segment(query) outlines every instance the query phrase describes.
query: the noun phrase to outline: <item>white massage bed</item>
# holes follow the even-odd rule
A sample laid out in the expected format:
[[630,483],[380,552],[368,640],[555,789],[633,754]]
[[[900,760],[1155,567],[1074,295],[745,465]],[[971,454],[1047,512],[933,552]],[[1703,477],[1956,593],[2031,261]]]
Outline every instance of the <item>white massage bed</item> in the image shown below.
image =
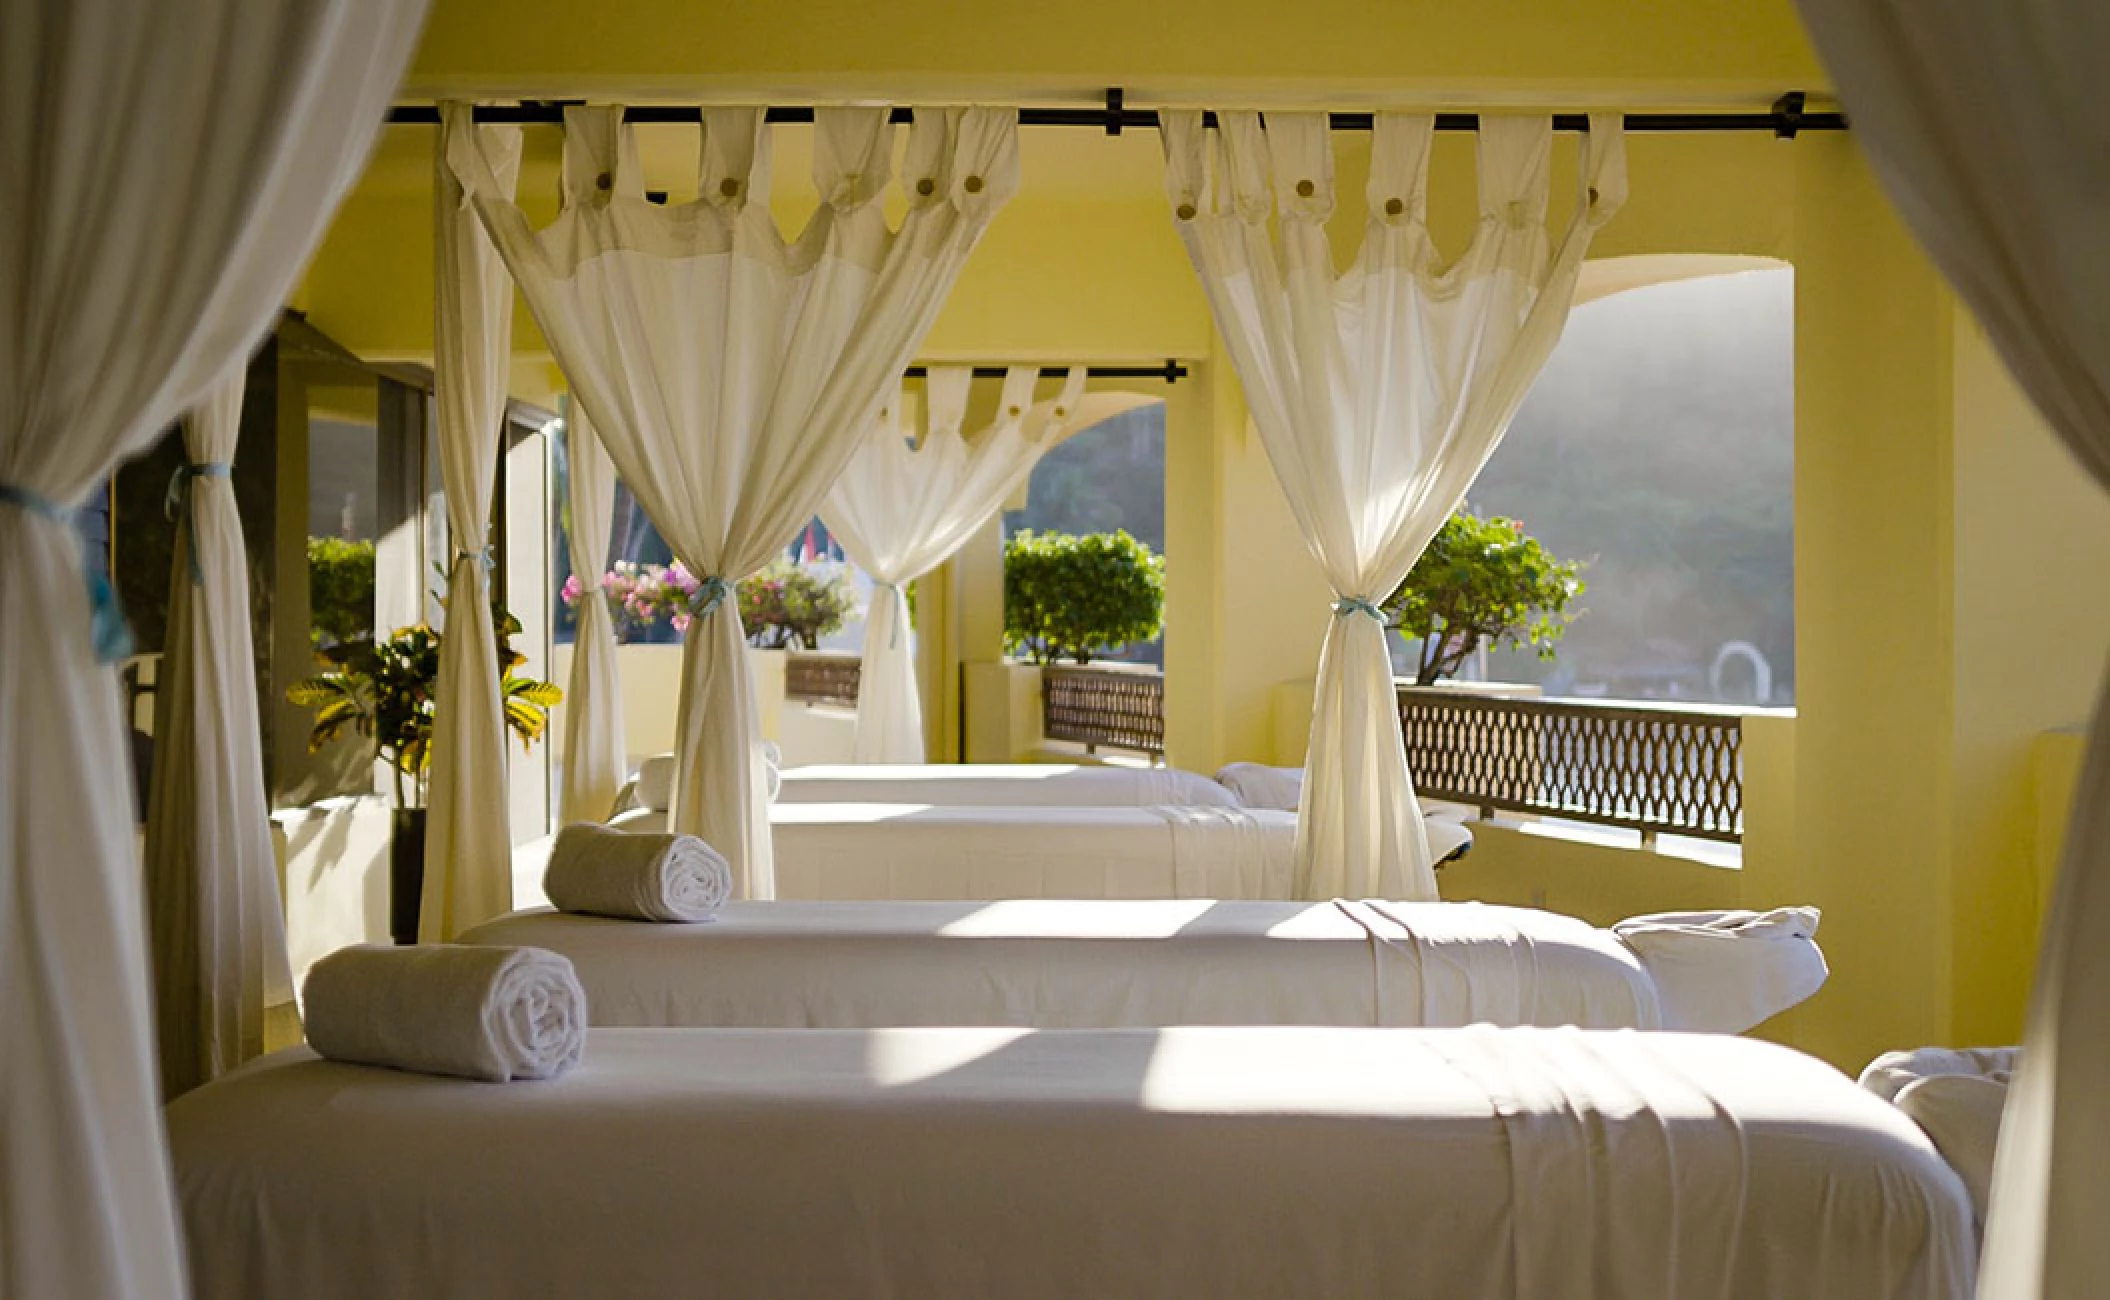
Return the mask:
[[1973,1280],[1972,1210],[1960,1181],[1907,1118],[1818,1061],[1758,1041],[1691,1035],[1548,1031],[1243,1028],[1046,1032],[960,1028],[865,1031],[592,1030],[581,1067],[547,1083],[486,1084],[323,1062],[300,1048],[260,1060],[173,1103],[166,1114],[195,1294],[221,1300],[500,1296],[1062,1298],[1421,1300],[1968,1300]]
[[910,803],[961,806],[1193,805],[1236,807],[1241,802],[1228,788],[1200,774],[1172,768],[1134,768],[1099,765],[1024,764],[933,764],[925,765],[817,765],[783,770],[778,803]]
[[1671,955],[1570,917],[1536,910],[1469,903],[1015,900],[996,902],[733,902],[710,924],[670,925],[534,910],[511,914],[462,934],[461,943],[545,948],[570,959],[587,994],[591,1024],[602,1027],[868,1028],[923,1025],[1007,1025],[1048,1029],[1220,1024],[1452,1027],[1475,1023],[1742,1032],[1801,1002],[1821,985],[1827,972],[1815,939],[1782,932],[1704,942],[1709,960],[1693,960],[1687,944]]
[[[732,903],[709,924],[665,925],[537,910],[512,914],[463,933],[462,943],[546,948],[569,957],[585,990],[594,1026],[873,1028],[922,1025],[1007,1025],[1040,1028],[1109,1028],[1199,1024],[1276,1024],[1443,1027],[1477,1023],[1655,1029],[1664,1023],[1655,982],[1641,960],[1611,932],[1547,912],[1472,904],[1020,900],[997,902]],[[1755,1022],[1678,1026],[1738,1033]]]
[[[1176,898],[1277,899],[1291,897],[1294,870],[1295,814],[1215,806],[938,806],[901,803],[845,804],[792,803],[771,807],[778,899],[861,900],[1051,898]],[[1431,822],[1431,846],[1439,861],[1456,857],[1470,847],[1471,832],[1456,822]],[[642,808],[616,817],[610,825],[631,831],[664,831],[667,814]],[[516,873],[532,869],[534,854],[547,852],[547,842],[516,855]]]
[[[908,803],[953,806],[1143,806],[1166,805],[1244,807],[1296,812],[1304,770],[1235,762],[1214,778],[1174,768],[1143,769],[1105,765],[1022,764],[816,765],[776,770],[772,803]],[[664,812],[671,804],[674,757],[668,753],[645,760],[619,802],[619,812],[647,809]],[[1424,818],[1456,822],[1470,815],[1471,809],[1424,800]]]

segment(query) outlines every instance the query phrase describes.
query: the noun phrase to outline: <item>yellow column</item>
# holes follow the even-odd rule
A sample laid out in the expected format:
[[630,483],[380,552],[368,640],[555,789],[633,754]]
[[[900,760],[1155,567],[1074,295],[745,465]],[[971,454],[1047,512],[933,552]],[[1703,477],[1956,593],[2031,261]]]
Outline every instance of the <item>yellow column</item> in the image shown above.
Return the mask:
[[1251,428],[1243,396],[1225,364],[1216,386],[1222,500],[1220,537],[1223,593],[1218,688],[1223,714],[1221,741],[1224,759],[1301,764],[1310,719],[1286,722],[1282,744],[1277,743],[1276,696],[1287,682],[1304,692],[1316,677],[1319,652],[1330,614],[1331,592],[1296,523],[1257,432]]
[[1800,1044],[1846,1068],[1857,1069],[1879,1050],[1946,1041],[1952,1025],[1954,967],[1951,808],[1953,636],[1951,394],[1954,312],[1949,292],[1893,215],[1850,137],[1806,136],[1797,142],[1795,559],[1798,717],[1795,729],[1797,895],[1824,908],[1821,940],[1833,965],[1830,984],[1799,1016]]
[[[1167,763],[1211,773],[1227,761],[1222,744],[1222,701],[1219,688],[1224,594],[1222,451],[1225,444],[1218,422],[1217,390],[1226,367],[1205,362],[1190,363],[1188,377],[1167,393],[1165,484],[1166,577],[1165,694]],[[1233,383],[1225,404],[1235,408],[1241,424],[1244,410]]]
[[[1037,745],[1037,739],[1030,740],[1015,723],[1011,692],[1012,673],[1004,666],[1003,639],[1004,602],[1002,520],[993,516],[946,566],[954,575],[958,635],[952,684],[965,716],[965,751],[961,752],[959,735],[954,736],[952,753],[968,762],[1009,762],[1025,758]],[[954,726],[961,727],[960,714],[954,713]]]
[[958,607],[956,561],[950,561],[916,580],[916,671],[924,724],[926,754],[933,763],[957,760]]

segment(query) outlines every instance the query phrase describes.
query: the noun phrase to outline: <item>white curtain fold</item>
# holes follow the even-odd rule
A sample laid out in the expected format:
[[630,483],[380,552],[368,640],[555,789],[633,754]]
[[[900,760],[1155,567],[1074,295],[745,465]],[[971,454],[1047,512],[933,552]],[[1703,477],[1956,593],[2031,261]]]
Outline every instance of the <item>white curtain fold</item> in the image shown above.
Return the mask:
[[1431,117],[1377,114],[1362,243],[1355,263],[1337,278],[1325,228],[1336,202],[1332,147],[1324,114],[1223,112],[1215,130],[1190,111],[1163,115],[1168,188],[1177,226],[1202,281],[1256,426],[1304,536],[1338,598],[1322,650],[1297,841],[1297,896],[1434,899],[1437,892],[1424,829],[1408,775],[1380,604],[1396,588],[1489,457],[1560,334],[1589,239],[1625,198],[1624,140],[1617,116],[1593,116],[1583,149],[1578,205],[1556,248],[1546,227],[1552,128],[1549,119],[1484,117],[1479,134],[1479,220],[1469,248],[1444,267],[1425,227]]
[[1035,406],[1036,365],[1008,368],[993,423],[971,436],[963,430],[973,376],[971,367],[930,367],[925,387],[925,427],[921,438],[911,438],[903,428],[901,394],[887,403],[828,495],[820,513],[849,558],[876,581],[864,633],[853,762],[915,764],[927,760],[910,634],[905,585],[949,558],[998,510],[1030,473],[1042,453],[1061,438],[1066,422],[1079,411],[1086,381],[1085,368],[1073,367],[1052,406]]
[[[1836,82],[1859,140],[1894,204],[1978,319],[2035,405],[2098,484],[2110,487],[2110,173],[2110,134],[2101,102],[2110,77],[2110,9],[2092,0],[2013,0],[2001,6],[1955,0],[1801,0],[1802,17]],[[2100,1226],[2110,1210],[2110,1041],[2103,1029],[2110,1021],[2110,690],[2098,708],[2042,945],[2022,1065],[2001,1132],[1979,1293],[1990,1300],[2094,1296],[2110,1275],[2110,1237]]]
[[247,367],[237,366],[185,420],[182,434],[188,463],[170,490],[177,525],[166,638],[155,690],[155,744],[144,849],[161,1075],[164,1093],[172,1098],[266,1051],[266,1016],[291,1014],[293,989],[264,780],[246,550],[230,472],[239,436]]
[[338,200],[356,177],[417,36],[424,0],[199,0],[176,6],[117,0],[0,0],[0,446],[0,1062],[0,1292],[14,1300],[180,1297],[186,1289],[160,1113],[140,861],[124,781],[128,758],[116,679],[96,655],[79,541],[67,518],[124,457],[141,451],[245,357],[279,310]]
[[563,821],[603,821],[612,815],[627,764],[613,615],[600,583],[608,565],[615,486],[614,470],[582,406],[575,401],[568,404],[566,424],[570,518],[567,532],[573,569],[583,586],[577,606],[573,656],[565,698],[565,757],[560,807]]
[[517,183],[522,139],[518,126],[477,126],[465,104],[445,104],[435,154],[436,316],[434,366],[435,425],[453,553],[448,565],[446,612],[435,697],[420,939],[435,943],[512,910],[509,771],[498,650],[491,612],[489,525],[511,362],[512,282],[446,159],[453,140],[474,136],[498,194],[509,200]]
[[458,134],[449,155],[622,477],[685,565],[702,578],[686,639],[678,717],[673,827],[708,839],[732,863],[742,897],[767,899],[775,893],[759,715],[732,583],[762,567],[810,519],[932,321],[980,233],[1017,185],[1016,111],[980,108],[915,111],[904,162],[907,211],[898,230],[888,228],[881,200],[891,173],[893,131],[884,106],[821,109],[815,118],[813,178],[822,200],[800,233],[786,241],[769,211],[770,137],[759,108],[709,108],[703,112],[697,202],[667,209],[638,197],[617,107],[567,108],[567,206],[553,225],[537,233],[497,185],[488,155]]

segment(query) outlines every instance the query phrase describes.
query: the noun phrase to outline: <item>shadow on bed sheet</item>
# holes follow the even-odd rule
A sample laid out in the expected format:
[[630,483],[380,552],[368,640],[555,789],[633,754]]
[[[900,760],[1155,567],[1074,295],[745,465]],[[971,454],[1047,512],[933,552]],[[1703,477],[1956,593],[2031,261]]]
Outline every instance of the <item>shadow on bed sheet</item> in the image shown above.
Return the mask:
[[914,1075],[903,1075],[903,1062],[888,1059],[884,1036],[868,1044],[865,1067],[888,1091],[901,1098],[927,1094],[943,1097],[950,1103],[983,1095],[1016,1096],[1023,1087],[1048,1100],[1144,1102],[1147,1080],[1161,1044],[1163,1030],[1141,1028],[1091,1032],[1096,1048],[1086,1060],[1065,1049],[1065,1039],[1075,1038],[1075,1031],[1019,1029],[990,1031],[1002,1037],[991,1046],[986,1038],[975,1046],[975,1053],[936,1069],[926,1056],[913,1061]]

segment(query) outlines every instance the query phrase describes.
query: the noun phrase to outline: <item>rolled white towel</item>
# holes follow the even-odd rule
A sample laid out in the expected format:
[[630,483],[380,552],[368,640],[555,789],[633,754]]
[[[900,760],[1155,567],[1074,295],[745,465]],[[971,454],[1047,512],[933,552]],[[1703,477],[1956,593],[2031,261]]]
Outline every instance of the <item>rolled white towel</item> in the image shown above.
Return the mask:
[[1612,930],[1641,961],[1657,985],[1665,1029],[1738,1034],[1807,999],[1823,986],[1829,971],[1814,939],[1821,916],[1815,907],[1789,907],[1762,912],[1739,910],[1650,914],[1615,923]]
[[304,1020],[308,1042],[321,1056],[339,1061],[497,1082],[553,1078],[580,1062],[588,1022],[586,997],[568,958],[539,948],[432,945],[397,947],[361,944],[328,955],[313,965],[304,984]]
[[552,847],[544,877],[544,891],[553,906],[563,911],[660,922],[699,922],[712,920],[731,894],[732,880],[729,864],[716,850],[695,836],[631,832],[588,823],[564,826]]

